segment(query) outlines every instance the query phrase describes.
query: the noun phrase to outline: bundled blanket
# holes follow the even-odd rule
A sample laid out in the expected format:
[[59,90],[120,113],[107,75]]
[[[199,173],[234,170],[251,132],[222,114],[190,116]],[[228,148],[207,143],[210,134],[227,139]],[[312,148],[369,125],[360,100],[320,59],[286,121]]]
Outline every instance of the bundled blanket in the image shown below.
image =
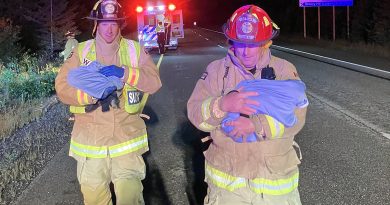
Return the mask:
[[[305,92],[306,86],[301,80],[266,80],[263,79],[259,80],[248,80],[240,82],[235,89],[243,88],[243,91],[255,91],[260,95],[248,97],[257,101],[261,104],[257,105],[259,106],[251,105],[256,110],[256,114],[264,114],[272,117],[280,122],[287,127],[291,127],[296,124],[297,118],[294,113],[294,110],[298,107],[304,107],[308,105],[308,101]],[[237,113],[229,113],[222,122],[222,130],[229,135],[229,134],[234,128],[234,127],[226,125],[226,122],[237,120],[240,115]],[[251,142],[256,141],[257,135],[253,133],[249,136],[247,136],[247,142]],[[235,141],[242,142],[242,136],[241,141],[237,138],[231,136]]]
[[67,79],[69,84],[83,91],[89,95],[98,99],[101,99],[105,90],[110,87],[115,86],[119,90],[123,88],[123,83],[121,79],[117,77],[113,76],[107,77],[99,72],[100,69],[106,66],[96,61],[94,61],[87,66],[81,66],[77,68],[72,70],[68,73],[68,77]]

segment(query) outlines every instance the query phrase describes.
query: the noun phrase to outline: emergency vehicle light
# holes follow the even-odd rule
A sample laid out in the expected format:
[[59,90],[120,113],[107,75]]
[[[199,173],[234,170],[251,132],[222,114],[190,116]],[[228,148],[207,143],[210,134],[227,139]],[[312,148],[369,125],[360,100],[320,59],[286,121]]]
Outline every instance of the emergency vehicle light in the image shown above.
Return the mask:
[[165,6],[161,5],[162,6],[158,6],[158,10],[162,11],[165,10]]
[[147,8],[148,11],[153,11],[155,9],[151,6],[150,6],[148,7]]
[[169,4],[168,9],[171,11],[175,10],[176,6],[173,4]]
[[136,12],[141,13],[143,10],[144,9],[140,6],[137,6],[136,8]]

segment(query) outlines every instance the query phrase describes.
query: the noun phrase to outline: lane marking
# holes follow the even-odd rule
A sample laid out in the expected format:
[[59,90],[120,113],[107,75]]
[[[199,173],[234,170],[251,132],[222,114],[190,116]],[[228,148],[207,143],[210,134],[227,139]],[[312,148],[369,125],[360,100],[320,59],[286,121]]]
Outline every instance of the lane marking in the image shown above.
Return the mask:
[[161,54],[157,64],[157,69],[159,72],[159,68],[161,64],[164,54]]
[[339,105],[330,101],[325,98],[318,95],[308,90],[306,90],[306,93],[313,98],[319,101],[336,110],[342,113],[348,117],[358,122],[375,132],[380,134],[384,137],[388,139],[390,139],[390,134],[386,133],[383,129],[374,124],[373,124],[367,120],[364,119],[355,114],[354,114],[346,109],[343,108]]
[[226,49],[224,47],[218,44],[217,46],[221,48]]
[[204,38],[208,41],[210,39],[206,38]]

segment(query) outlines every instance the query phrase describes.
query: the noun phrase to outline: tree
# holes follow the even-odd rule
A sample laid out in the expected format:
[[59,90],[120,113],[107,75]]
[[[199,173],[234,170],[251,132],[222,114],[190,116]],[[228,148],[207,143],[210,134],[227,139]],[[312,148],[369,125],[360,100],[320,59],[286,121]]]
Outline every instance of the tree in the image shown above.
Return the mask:
[[22,47],[19,44],[20,37],[19,35],[20,31],[20,27],[18,26],[14,26],[12,20],[8,18],[1,17],[0,20],[0,64],[2,63],[6,63],[13,58],[17,58],[22,51]]
[[369,25],[367,25],[368,29],[367,31],[368,35],[368,41],[377,43],[382,44],[388,43],[390,40],[390,2],[385,0],[376,0],[373,4],[373,11],[370,16]]
[[37,0],[31,3],[25,5],[29,7],[25,11],[23,16],[24,16],[26,20],[36,24],[36,34],[39,40],[39,45],[44,49],[48,51],[57,51],[62,49],[66,39],[64,36],[65,33],[70,30],[78,33],[75,19],[77,15],[77,5],[70,6],[68,0]]

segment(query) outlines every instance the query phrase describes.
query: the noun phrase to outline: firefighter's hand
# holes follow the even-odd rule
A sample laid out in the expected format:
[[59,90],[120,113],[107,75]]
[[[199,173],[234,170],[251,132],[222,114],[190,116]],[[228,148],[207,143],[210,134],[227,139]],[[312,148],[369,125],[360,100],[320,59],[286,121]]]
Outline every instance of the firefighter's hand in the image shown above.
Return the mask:
[[117,65],[109,65],[111,66],[106,66],[101,68],[99,71],[99,73],[100,73],[106,76],[106,77],[111,76],[115,76],[119,78],[123,78],[124,74],[124,68],[116,66]]
[[[240,117],[235,120],[227,122],[226,123],[227,126],[231,126],[235,128],[230,132],[229,131],[229,135],[238,138],[238,137],[242,137],[247,138],[245,137],[255,132],[255,127],[253,123],[249,118],[240,116]],[[245,138],[244,141],[246,141]]]
[[222,111],[227,112],[233,112],[240,113],[248,115],[251,115],[257,112],[256,111],[255,109],[251,107],[251,105],[258,106],[260,105],[260,103],[254,100],[249,99],[249,97],[258,95],[258,93],[253,91],[248,92],[242,91],[242,87],[238,90],[230,93],[222,97],[221,100],[220,107]]

